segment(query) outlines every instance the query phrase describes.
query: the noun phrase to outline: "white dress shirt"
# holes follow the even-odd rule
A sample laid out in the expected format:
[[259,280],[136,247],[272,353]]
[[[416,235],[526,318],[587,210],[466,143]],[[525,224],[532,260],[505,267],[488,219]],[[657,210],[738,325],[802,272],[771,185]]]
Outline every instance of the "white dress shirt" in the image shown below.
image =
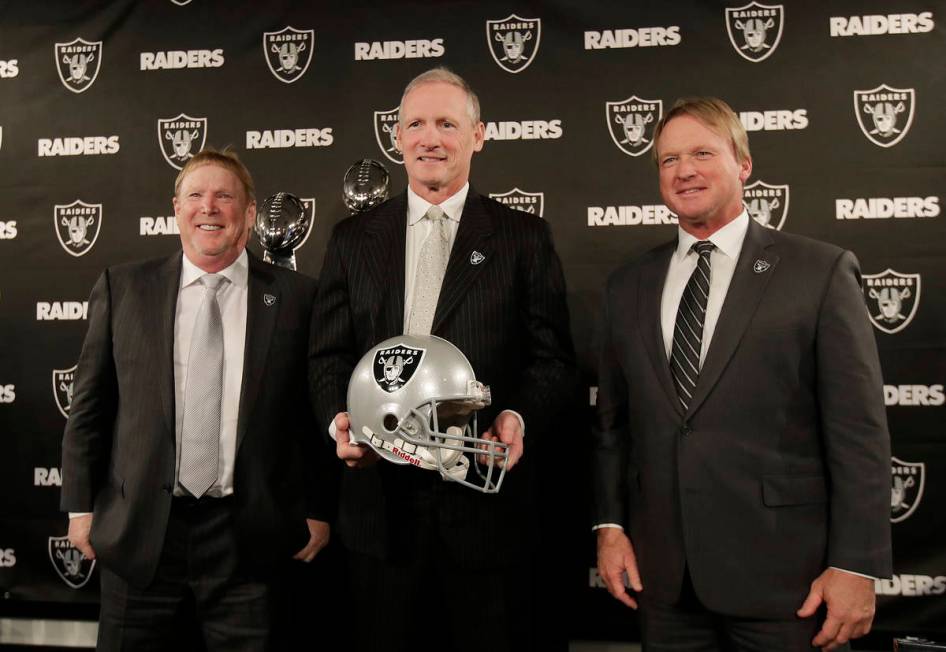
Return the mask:
[[[716,246],[710,254],[711,271],[710,276],[710,286],[704,323],[700,361],[701,367],[705,359],[738,259],[749,224],[749,214],[744,210],[739,216],[707,238]],[[699,255],[690,247],[699,240],[678,226],[678,245],[671,258],[664,285],[661,301],[661,323],[665,352],[669,362],[677,313],[684,289],[697,264]]]
[[[246,325],[248,285],[248,259],[245,249],[233,264],[218,273],[230,281],[221,285],[217,292],[224,333],[224,353],[219,455],[218,460],[218,481],[206,492],[210,496],[225,496],[233,493],[233,474],[236,446],[236,433],[242,382]],[[176,442],[180,442],[184,408],[187,367],[192,335],[196,318],[204,293],[204,286],[197,281],[207,273],[194,264],[184,255],[175,316],[173,358],[174,370]],[[180,465],[180,446],[177,447],[175,463],[175,478]],[[180,494],[180,488],[176,487],[175,494]]]
[[[432,204],[421,197],[408,187],[407,225],[405,255],[405,279],[404,330],[407,331],[413,299],[417,265],[422,247],[433,228],[432,221],[424,218]],[[469,183],[466,183],[459,191],[438,205],[444,213],[449,234],[449,249],[452,250],[464,206],[469,189]]]

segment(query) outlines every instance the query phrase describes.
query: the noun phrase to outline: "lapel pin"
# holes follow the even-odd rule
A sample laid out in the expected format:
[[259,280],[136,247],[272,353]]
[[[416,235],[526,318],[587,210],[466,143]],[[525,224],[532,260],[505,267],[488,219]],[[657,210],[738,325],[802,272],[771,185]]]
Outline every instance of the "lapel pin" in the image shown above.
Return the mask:
[[473,265],[478,265],[486,259],[485,255],[478,251],[474,250],[471,254],[470,259],[470,263]]
[[762,259],[760,259],[755,261],[753,267],[753,271],[758,274],[764,273],[766,271],[771,267],[770,263]]
[[264,304],[268,307],[272,306],[277,302],[277,298],[274,294],[265,293],[263,297]]

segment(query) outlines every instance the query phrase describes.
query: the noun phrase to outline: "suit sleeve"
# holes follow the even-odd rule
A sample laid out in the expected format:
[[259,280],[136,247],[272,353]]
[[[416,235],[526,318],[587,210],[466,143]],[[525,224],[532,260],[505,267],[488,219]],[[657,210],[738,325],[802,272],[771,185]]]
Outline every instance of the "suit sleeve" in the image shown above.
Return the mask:
[[74,381],[73,399],[62,442],[62,483],[60,507],[63,511],[92,512],[96,494],[107,475],[117,403],[117,379],[112,352],[111,301],[110,275],[107,269],[98,279],[92,291],[89,302],[89,326],[80,356]]
[[828,565],[876,577],[889,577],[892,572],[890,525],[889,521],[890,471],[890,445],[882,389],[883,384],[875,338],[870,325],[862,293],[858,263],[852,252],[844,252],[837,261],[820,309],[816,344],[817,366],[817,389],[824,446],[830,477],[830,515],[828,553]]
[[327,428],[337,413],[346,410],[347,400],[347,385],[357,360],[355,356],[355,333],[349,303],[350,292],[345,265],[346,258],[343,249],[343,239],[337,225],[328,244],[319,281],[319,287],[313,312],[312,341],[310,349],[309,380],[310,391],[317,418],[317,426],[327,439]]
[[627,455],[626,450],[628,435],[627,429],[628,419],[627,406],[628,394],[625,376],[619,362],[611,316],[611,286],[610,282],[605,294],[599,329],[599,342],[598,386],[596,419],[592,429],[592,446],[593,524],[610,523],[620,524],[626,528],[626,507]]
[[[310,398],[311,412],[308,416],[309,427],[302,429],[302,439],[301,446],[305,461],[304,466],[307,518],[333,523],[337,512],[338,484],[338,470],[334,450],[330,449],[324,436],[324,431],[320,432],[314,414],[315,407]],[[313,284],[306,299],[311,311],[308,347],[311,351],[319,322],[316,316],[315,301],[317,289]]]
[[531,256],[523,260],[521,308],[524,320],[525,365],[516,391],[508,405],[496,405],[500,409],[514,409],[522,415],[528,432],[549,432],[562,427],[557,418],[562,406],[570,404],[577,388],[577,373],[567,305],[565,281],[561,263],[553,245],[548,223],[541,220],[532,243]]

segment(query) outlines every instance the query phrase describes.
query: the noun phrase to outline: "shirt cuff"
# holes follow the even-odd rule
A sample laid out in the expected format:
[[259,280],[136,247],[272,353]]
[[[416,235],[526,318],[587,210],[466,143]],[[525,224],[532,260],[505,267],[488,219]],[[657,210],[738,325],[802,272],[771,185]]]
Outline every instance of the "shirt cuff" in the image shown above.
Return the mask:
[[597,524],[592,527],[592,531],[594,531],[605,528],[615,528],[623,531],[624,529],[622,525],[615,523],[600,523],[602,524]]
[[87,516],[92,514],[92,512],[69,512],[69,517],[70,519],[82,516]]
[[834,566],[830,566],[830,568],[843,572],[857,576],[873,580],[879,579],[876,577],[852,571]]
[[517,411],[509,409],[504,409],[500,414],[508,412],[514,415],[518,420],[520,424],[520,427],[523,439],[524,439],[525,435],[525,426],[523,417]]

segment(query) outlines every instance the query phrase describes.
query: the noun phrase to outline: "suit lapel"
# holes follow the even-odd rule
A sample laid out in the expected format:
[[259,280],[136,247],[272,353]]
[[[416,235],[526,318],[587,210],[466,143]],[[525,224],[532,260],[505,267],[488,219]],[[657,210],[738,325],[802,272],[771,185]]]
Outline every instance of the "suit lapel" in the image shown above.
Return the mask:
[[655,251],[648,261],[642,265],[639,281],[638,298],[639,302],[638,315],[650,315],[650,318],[644,319],[640,325],[645,347],[659,382],[674,409],[682,415],[682,410],[672,378],[668,359],[665,350],[661,324],[661,304],[662,294],[671,257],[678,243],[674,240]]
[[484,205],[484,201],[471,187],[466,198],[457,233],[450,255],[442,284],[431,332],[435,333],[465,295],[469,287],[478,276],[491,262],[494,252],[490,247],[488,239],[494,230],[492,220]]
[[160,397],[167,430],[171,438],[171,445],[175,446],[176,429],[174,359],[175,318],[182,266],[182,253],[180,251],[168,258],[160,268],[158,282],[146,284],[153,294],[145,299],[145,306],[159,306],[156,340],[161,348],[159,352],[159,368],[155,371],[162,380],[160,386]]
[[264,263],[248,252],[249,271],[248,276],[246,330],[244,349],[244,362],[238,416],[236,450],[238,451],[246,432],[250,413],[256,401],[265,368],[268,352],[283,299],[275,277],[268,268],[268,264]]
[[700,406],[714,386],[734,353],[755,312],[779,261],[779,256],[772,248],[773,240],[768,230],[750,218],[745,240],[702,368],[697,383],[687,414],[693,414]]
[[382,209],[375,212],[365,225],[364,252],[364,259],[377,288],[383,307],[381,316],[383,334],[387,337],[403,332],[404,314],[405,258],[407,211],[407,194],[405,192],[392,200]]

